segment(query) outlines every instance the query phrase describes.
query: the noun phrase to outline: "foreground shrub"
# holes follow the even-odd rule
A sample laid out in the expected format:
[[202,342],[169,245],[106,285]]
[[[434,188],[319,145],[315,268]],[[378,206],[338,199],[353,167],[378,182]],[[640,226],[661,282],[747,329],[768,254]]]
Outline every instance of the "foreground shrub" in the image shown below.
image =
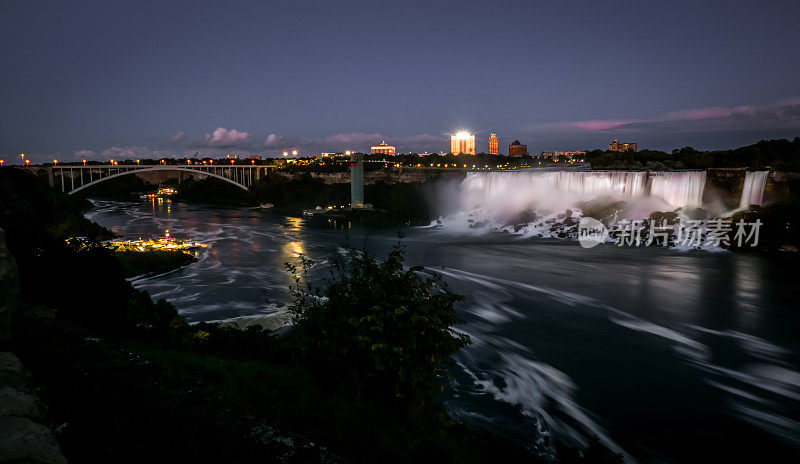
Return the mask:
[[382,262],[366,251],[361,252],[351,249],[342,255],[331,256],[331,273],[322,289],[307,283],[307,272],[313,263],[303,257],[300,268],[287,263],[286,268],[294,278],[292,311],[296,319],[296,329],[307,355],[325,373],[345,378],[359,389],[368,388],[371,394],[385,395],[406,405],[427,403],[440,386],[439,379],[452,355],[470,342],[468,336],[458,334],[450,327],[458,321],[453,304],[463,298],[449,291],[438,276],[426,273],[421,267],[404,268],[404,248],[398,243]]

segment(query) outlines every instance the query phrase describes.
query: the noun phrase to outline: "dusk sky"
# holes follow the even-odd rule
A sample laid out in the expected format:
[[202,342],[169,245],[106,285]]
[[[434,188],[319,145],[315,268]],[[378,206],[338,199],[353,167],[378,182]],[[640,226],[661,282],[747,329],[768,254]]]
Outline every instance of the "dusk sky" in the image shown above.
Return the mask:
[[449,134],[460,129],[475,132],[477,151],[486,151],[489,132],[498,132],[502,153],[515,138],[529,145],[530,152],[602,148],[614,139],[639,142],[640,148],[671,149],[688,145],[704,149],[737,147],[766,138],[800,137],[800,1],[577,1],[459,2],[301,1],[272,2],[138,1],[39,1],[1,0],[0,15],[0,158],[16,161],[23,152],[34,161],[152,157],[228,153],[272,155],[295,148],[306,154],[353,149],[365,151],[385,139],[400,151],[449,151]]

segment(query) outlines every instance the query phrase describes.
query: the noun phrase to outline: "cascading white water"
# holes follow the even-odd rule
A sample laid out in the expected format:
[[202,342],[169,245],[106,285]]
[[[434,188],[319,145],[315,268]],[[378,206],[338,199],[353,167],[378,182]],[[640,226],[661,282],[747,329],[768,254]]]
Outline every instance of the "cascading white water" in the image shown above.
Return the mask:
[[706,181],[706,173],[701,171],[653,173],[648,191],[648,172],[622,171],[520,171],[516,172],[470,172],[461,184],[462,207],[466,209],[487,208],[506,210],[518,206],[529,206],[533,204],[554,208],[574,206],[576,202],[593,200],[602,197],[610,197],[616,200],[628,200],[648,196],[662,200],[671,209],[700,206]]
[[647,172],[635,172],[547,171],[521,171],[517,172],[469,172],[461,185],[462,208],[471,209],[484,207],[506,209],[514,209],[518,206],[526,207],[532,204],[567,207],[574,202],[590,200],[602,195],[608,195],[615,198],[628,199],[640,196],[645,193],[647,176]]
[[[678,208],[695,208],[701,205],[706,179],[705,171],[669,172],[603,171],[556,171],[530,170],[507,172],[470,172],[462,182],[459,191],[459,210],[439,220],[446,227],[486,228],[533,234],[562,236],[565,229],[560,227],[571,228],[583,213],[582,209],[590,202],[593,211],[622,218],[646,218],[654,211],[672,211]],[[625,201],[624,207],[612,206],[612,210],[605,210],[602,205],[611,205],[619,201]]]
[[694,208],[699,207],[702,203],[702,199],[706,181],[706,171],[687,171],[685,172],[667,172],[655,173],[651,180],[650,196],[661,199],[674,209],[681,207],[689,207]]
[[769,172],[770,171],[756,171],[752,172],[746,172],[739,208],[746,208],[750,205],[762,205],[764,192]]

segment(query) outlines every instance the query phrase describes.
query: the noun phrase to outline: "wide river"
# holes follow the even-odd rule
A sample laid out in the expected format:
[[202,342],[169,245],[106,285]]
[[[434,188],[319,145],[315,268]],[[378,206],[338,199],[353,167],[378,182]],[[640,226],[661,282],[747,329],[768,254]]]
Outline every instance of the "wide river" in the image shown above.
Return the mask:
[[[452,290],[467,297],[456,306],[463,321],[457,328],[470,335],[474,343],[457,355],[457,365],[442,397],[452,415],[462,422],[489,429],[547,455],[550,436],[581,445],[593,434],[634,462],[800,462],[800,316],[797,260],[778,259],[756,254],[599,246],[588,250],[571,241],[525,238],[499,233],[468,235],[427,228],[404,228],[409,265],[422,265],[442,273]],[[320,261],[347,242],[361,247],[366,236],[371,249],[380,255],[397,241],[397,228],[338,228],[324,220],[288,217],[256,209],[169,203],[131,203],[98,201],[87,217],[127,238],[149,237],[169,229],[173,236],[208,243],[200,261],[178,271],[135,281],[135,285],[171,302],[191,321],[209,321],[281,311],[288,301],[288,278],[282,266],[302,253]]]

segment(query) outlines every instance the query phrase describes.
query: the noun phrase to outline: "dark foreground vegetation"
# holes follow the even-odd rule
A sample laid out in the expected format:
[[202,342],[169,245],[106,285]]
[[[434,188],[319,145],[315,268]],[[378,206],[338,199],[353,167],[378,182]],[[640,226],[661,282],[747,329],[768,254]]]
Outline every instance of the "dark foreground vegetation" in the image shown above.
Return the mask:
[[700,151],[690,147],[675,149],[670,153],[654,150],[616,152],[601,150],[588,151],[586,156],[593,169],[667,170],[674,169],[744,168],[759,169],[769,168],[776,171],[800,172],[800,136],[791,141],[786,139],[764,140],[752,145],[729,150]]
[[[525,449],[487,433],[472,430],[451,420],[436,397],[451,354],[469,341],[449,330],[456,319],[453,305],[458,299],[436,277],[403,267],[402,248],[395,249],[385,260],[354,252],[335,261],[330,279],[318,288],[306,286],[302,269],[290,268],[296,277],[294,313],[299,320],[295,328],[279,338],[254,328],[246,332],[205,324],[189,326],[170,304],[130,287],[119,259],[103,247],[70,247],[64,240],[79,234],[91,241],[105,237],[109,232],[82,217],[83,202],[51,191],[36,177],[16,170],[0,169],[0,227],[6,230],[8,247],[19,266],[19,298],[14,307],[10,339],[1,348],[15,351],[30,370],[67,459],[75,462],[538,462]],[[562,448],[563,462],[619,462],[619,458],[596,444],[584,452]]]

